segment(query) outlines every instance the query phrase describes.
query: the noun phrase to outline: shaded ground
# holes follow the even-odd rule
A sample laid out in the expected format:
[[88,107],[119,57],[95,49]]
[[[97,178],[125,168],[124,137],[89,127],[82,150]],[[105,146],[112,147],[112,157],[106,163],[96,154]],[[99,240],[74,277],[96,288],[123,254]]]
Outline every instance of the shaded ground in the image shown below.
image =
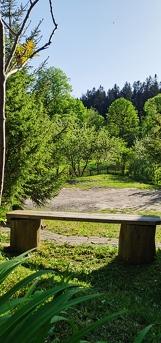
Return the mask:
[[[117,209],[150,210],[154,210],[161,211],[161,190],[148,190],[128,189],[130,188],[123,189],[95,187],[88,190],[83,190],[76,188],[64,188],[60,191],[59,195],[47,203],[45,207],[51,210],[60,211],[78,211],[91,212],[104,210],[109,209]],[[33,208],[33,204],[29,200],[26,204],[26,207]]]

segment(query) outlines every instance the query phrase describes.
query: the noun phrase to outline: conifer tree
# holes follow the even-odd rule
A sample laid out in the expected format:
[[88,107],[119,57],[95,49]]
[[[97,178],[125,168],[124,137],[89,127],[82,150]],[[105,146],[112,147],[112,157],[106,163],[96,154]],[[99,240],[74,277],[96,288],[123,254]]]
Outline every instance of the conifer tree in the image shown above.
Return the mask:
[[38,22],[33,30],[29,31],[29,27],[32,13],[34,8],[40,4],[40,0],[30,0],[25,4],[17,5],[15,0],[2,0],[0,10],[1,10],[0,23],[0,204],[2,198],[4,181],[5,159],[6,150],[5,133],[5,108],[6,86],[6,82],[9,77],[24,68],[36,55],[50,46],[54,34],[57,27],[55,20],[53,11],[52,0],[48,0],[49,7],[52,23],[51,32],[47,41],[41,45],[40,32],[40,28],[42,20]]

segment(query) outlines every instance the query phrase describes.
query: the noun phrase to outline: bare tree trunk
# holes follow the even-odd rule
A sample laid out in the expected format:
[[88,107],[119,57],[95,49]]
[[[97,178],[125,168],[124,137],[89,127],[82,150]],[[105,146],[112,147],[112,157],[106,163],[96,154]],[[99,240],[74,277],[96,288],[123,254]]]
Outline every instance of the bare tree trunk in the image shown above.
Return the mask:
[[4,29],[3,24],[1,18],[0,19],[0,206],[1,204],[3,190],[4,180],[5,156],[5,82],[5,48],[4,33]]

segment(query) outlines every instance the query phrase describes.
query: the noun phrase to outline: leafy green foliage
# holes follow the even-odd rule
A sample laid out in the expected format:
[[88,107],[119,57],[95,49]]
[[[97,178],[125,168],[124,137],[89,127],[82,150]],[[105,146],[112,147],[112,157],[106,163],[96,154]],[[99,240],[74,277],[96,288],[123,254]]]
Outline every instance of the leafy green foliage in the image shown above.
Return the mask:
[[51,118],[56,114],[60,114],[62,115],[68,112],[68,108],[70,103],[71,97],[70,93],[72,89],[68,79],[64,72],[58,68],[50,67],[50,68],[43,70],[39,71],[38,77],[35,84],[35,91],[37,95],[37,98],[41,98],[41,99],[46,110],[50,118]]
[[160,93],[160,82],[158,82],[157,74],[153,77],[149,76],[144,82],[136,81],[131,85],[130,83],[126,82],[121,90],[116,83],[112,88],[106,91],[101,85],[97,90],[95,87],[93,89],[89,90],[84,94],[82,95],[81,99],[84,105],[88,108],[93,108],[99,112],[99,113],[105,117],[112,102],[121,97],[131,101],[137,110],[141,120],[144,116],[143,108],[145,103],[148,99],[153,97]]
[[148,180],[152,181],[156,184],[160,185],[161,176],[160,172],[161,164],[161,96],[160,94],[150,99],[145,103],[144,109],[145,113],[145,117],[142,123],[142,139],[139,141],[137,141],[132,152],[129,171],[131,175],[137,177],[137,179]]
[[141,331],[136,338],[134,342],[135,343],[139,343],[143,342],[143,341],[145,337],[145,335],[146,337],[148,332],[149,332],[153,325],[151,324],[149,325],[145,328],[142,330]]
[[135,145],[133,148],[129,161],[129,174],[133,177],[138,180],[147,181],[147,180],[152,181],[153,177],[154,170],[154,166],[151,158],[147,151],[147,138],[141,140],[137,140]]
[[24,198],[29,197],[37,203],[43,202],[46,198],[51,196],[59,187],[63,179],[62,171],[58,171],[57,167],[54,163],[54,147],[53,142],[55,134],[55,127],[47,115],[41,101],[36,98],[34,94],[29,91],[32,84],[32,78],[25,72],[17,74],[10,79],[7,88],[7,96],[6,115],[7,119],[6,124],[7,148],[6,155],[6,172],[5,177],[4,200],[2,201],[13,204],[21,202]]
[[158,95],[150,99],[145,103],[144,110],[145,114],[145,118],[142,123],[142,127],[143,135],[144,136],[148,134],[155,134],[155,135],[159,133],[161,125],[161,94]]
[[139,125],[137,112],[135,109],[133,105],[130,101],[123,98],[119,99],[115,100],[111,105],[108,112],[108,125],[111,135],[122,138],[123,139],[127,142],[128,146],[132,146],[137,136],[138,132],[138,123]]
[[[147,268],[135,266],[128,267],[121,264],[116,258],[116,249],[107,247],[82,246],[78,247],[59,246],[49,243],[43,245],[39,251],[31,255],[29,259],[19,257],[0,264],[0,277],[3,281],[0,285],[3,292],[0,297],[0,337],[6,343],[10,342],[9,338],[16,342],[44,342],[45,337],[47,342],[82,342],[84,336],[86,342],[104,342],[117,343],[125,341],[130,342],[159,342],[160,327],[154,324],[160,320],[159,297],[158,292],[160,288],[158,269],[160,265],[160,255],[155,263]],[[16,275],[7,291],[3,290],[9,277],[15,274]],[[22,261],[26,266],[26,272],[30,267],[30,274],[22,276],[22,267],[18,267]],[[98,290],[96,294],[91,293],[89,286],[94,286]],[[73,279],[72,285],[66,280]],[[138,340],[134,339],[138,331]],[[22,278],[17,282],[18,275]],[[99,292],[103,293],[100,299]],[[54,279],[52,274],[54,269]],[[154,323],[153,328],[150,323]],[[15,269],[17,265],[19,270]]]
[[88,128],[85,123],[81,128],[78,124],[74,123],[74,125],[67,131],[64,147],[64,153],[66,157],[67,163],[69,164],[71,171],[72,174],[76,176],[82,176],[90,160],[95,149],[95,140],[96,132],[94,128],[95,127],[89,128]]
[[[88,326],[84,329],[78,329],[67,315],[68,310],[73,307],[84,302],[100,297],[99,293],[91,294],[86,294],[78,287],[65,282],[60,282],[49,288],[48,289],[38,288],[38,282],[40,285],[40,279],[43,276],[51,277],[52,271],[48,270],[49,271],[38,271],[26,277],[14,285],[9,291],[0,296],[0,339],[5,343],[13,342],[18,343],[24,342],[25,343],[31,342],[36,343],[54,341],[60,342],[61,332],[56,333],[55,325],[60,322],[61,323],[66,322],[68,325],[68,329],[71,328],[71,332],[65,341],[72,343],[79,343],[81,338],[91,331],[95,330],[106,322],[116,319],[121,313],[114,314],[107,316]],[[2,284],[15,268],[23,262],[26,255],[26,253],[11,260],[0,264],[0,284]],[[15,297],[16,292],[23,292],[21,291],[27,287],[27,291],[23,296]]]

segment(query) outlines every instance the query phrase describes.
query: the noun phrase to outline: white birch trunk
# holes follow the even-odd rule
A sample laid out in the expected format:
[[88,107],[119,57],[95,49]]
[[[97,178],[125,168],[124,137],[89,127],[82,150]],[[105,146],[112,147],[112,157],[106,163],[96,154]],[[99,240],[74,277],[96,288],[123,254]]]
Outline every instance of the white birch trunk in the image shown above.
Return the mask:
[[5,46],[4,29],[3,24],[1,18],[0,19],[0,206],[1,204],[3,191],[4,181],[5,158],[5,109],[5,86],[6,82],[5,77]]

